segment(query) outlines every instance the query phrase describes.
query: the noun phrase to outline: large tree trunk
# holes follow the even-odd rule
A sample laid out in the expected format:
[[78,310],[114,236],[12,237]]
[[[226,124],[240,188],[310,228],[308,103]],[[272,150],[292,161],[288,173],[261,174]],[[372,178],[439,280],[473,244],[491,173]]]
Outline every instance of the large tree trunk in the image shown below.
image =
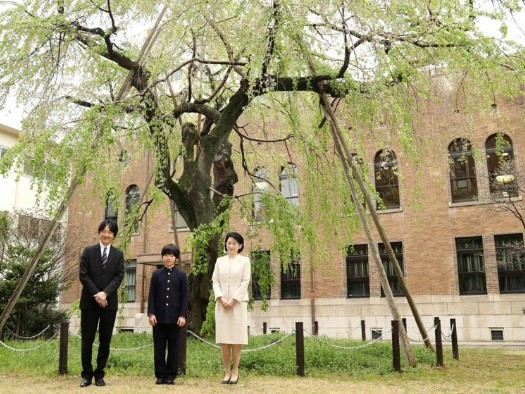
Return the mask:
[[218,257],[218,245],[219,233],[210,238],[205,255],[207,269],[205,271],[199,269],[195,270],[189,275],[190,299],[190,309],[188,323],[188,328],[197,333],[199,332],[206,318],[206,314],[211,288],[211,280],[215,264]]
[[[199,332],[206,318],[206,314],[211,288],[211,280],[214,268],[219,252],[219,238],[220,234],[214,234],[209,240],[206,251],[206,271],[198,269],[191,274],[189,278],[190,292],[190,312],[188,322],[188,328],[195,332]],[[214,180],[213,187],[214,193],[213,202],[219,213],[227,209],[227,206],[220,206],[223,198],[233,195],[234,189],[234,185],[238,180],[231,158],[231,151],[232,145],[227,141],[219,153],[215,156],[213,164],[213,176]]]

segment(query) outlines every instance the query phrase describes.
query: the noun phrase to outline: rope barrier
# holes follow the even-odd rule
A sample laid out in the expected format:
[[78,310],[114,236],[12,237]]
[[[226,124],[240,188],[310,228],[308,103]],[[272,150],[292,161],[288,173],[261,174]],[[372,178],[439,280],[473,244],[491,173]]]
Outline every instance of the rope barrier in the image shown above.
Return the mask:
[[35,335],[27,337],[25,337],[18,335],[11,330],[6,326],[5,328],[13,337],[26,340],[34,339],[38,337],[39,337],[51,327],[51,325],[49,325],[39,333]]
[[[251,349],[242,349],[241,352],[242,353],[252,352],[257,351],[264,350],[278,344],[283,341],[288,337],[294,334],[296,330],[292,330],[291,332],[269,344],[261,346],[262,347]],[[189,333],[199,340],[215,348],[220,349],[221,347],[208,341],[196,334],[190,330],[188,330],[188,334]]]
[[264,350],[278,344],[283,341],[288,337],[294,334],[295,334],[295,330],[291,330],[293,331],[289,333],[284,336],[285,337],[280,338],[273,342],[269,344],[262,346],[258,348],[250,349],[244,349],[240,351],[242,352],[252,352],[257,351]]
[[[149,347],[153,346],[153,342],[150,343],[145,345],[131,348],[116,348],[110,347],[110,350],[113,351],[131,351],[140,350]],[[76,337],[81,340],[82,339],[80,335],[70,332],[69,333],[69,334]],[[93,345],[98,347],[99,346],[98,343],[94,342]]]
[[443,332],[442,335],[443,339],[447,341],[451,340],[451,338],[455,325],[453,324],[450,328],[449,334],[447,335],[446,336]]
[[[382,330],[380,336],[364,344],[355,346],[345,346],[332,344],[322,337],[314,335],[306,330],[302,330],[312,338],[318,342],[336,349],[347,350],[357,350],[372,346],[383,339],[383,335]],[[289,337],[295,334],[295,330],[290,331],[292,332],[287,333],[282,337],[266,345],[251,349],[243,349],[240,351],[245,353],[265,350],[282,342]],[[56,333],[44,342],[34,347],[26,349],[18,349],[10,346],[0,340],[0,344],[11,351],[24,352],[35,350],[41,347],[57,337],[58,333]],[[144,349],[153,346],[153,341],[151,343],[136,347],[128,348],[117,348],[111,347],[111,351],[132,351]],[[222,349],[219,345],[210,342],[190,330],[186,331],[199,340],[208,345],[217,349]],[[21,337],[24,339],[33,339],[42,335],[42,334],[51,327],[47,326],[42,332],[31,337]],[[446,340],[450,340],[454,327],[452,326],[448,335],[442,334],[443,338]],[[430,338],[428,337],[419,341],[406,336],[411,342],[423,342]],[[69,332],[70,335],[76,337],[81,340],[81,336],[77,334]],[[428,331],[435,330],[437,326],[433,325]],[[98,343],[94,343],[95,346],[99,346]],[[387,333],[393,330],[390,330],[385,332]]]
[[196,334],[190,330],[187,330],[188,334],[189,333],[198,339],[207,344],[218,349],[222,348],[221,347],[208,341],[201,337]]
[[[405,335],[405,339],[406,338],[411,342],[417,342],[419,343],[424,342],[430,339],[430,336],[428,336],[425,338],[420,340],[416,340],[411,338],[407,335]],[[438,326],[434,325],[427,331],[429,333],[436,329],[437,327]],[[401,335],[401,332],[400,333]]]
[[55,339],[58,334],[59,333],[55,333],[54,335],[42,343],[34,347],[25,349],[18,349],[10,346],[0,340],[0,345],[1,345],[10,350],[20,352],[26,352],[35,350],[43,346],[53,339]]

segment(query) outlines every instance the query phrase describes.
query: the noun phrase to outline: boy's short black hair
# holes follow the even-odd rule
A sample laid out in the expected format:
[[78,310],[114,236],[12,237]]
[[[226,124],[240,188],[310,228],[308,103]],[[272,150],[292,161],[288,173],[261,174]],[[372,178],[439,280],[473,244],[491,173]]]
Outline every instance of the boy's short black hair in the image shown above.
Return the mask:
[[162,248],[161,255],[162,256],[169,254],[173,255],[178,259],[180,256],[180,250],[176,245],[172,244],[167,244]]
[[99,234],[104,230],[106,226],[108,226],[110,230],[114,235],[116,237],[118,233],[118,226],[117,222],[111,219],[105,219],[99,224],[98,231]]

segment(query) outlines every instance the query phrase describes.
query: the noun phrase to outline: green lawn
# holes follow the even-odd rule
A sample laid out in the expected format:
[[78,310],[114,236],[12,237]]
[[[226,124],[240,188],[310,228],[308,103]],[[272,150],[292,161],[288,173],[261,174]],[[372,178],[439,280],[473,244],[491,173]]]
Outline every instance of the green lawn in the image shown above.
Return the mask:
[[[444,344],[444,367],[435,367],[435,354],[421,345],[413,345],[413,351],[418,365],[414,368],[408,366],[402,352],[402,373],[393,370],[391,344],[387,341],[374,342],[365,346],[364,342],[305,337],[305,378],[328,382],[349,381],[356,383],[378,385],[383,388],[408,386],[425,387],[447,387],[446,392],[525,392],[525,351],[514,351],[508,352],[485,349],[464,349],[459,347],[459,360],[453,360],[449,342]],[[295,336],[271,335],[252,337],[248,346],[244,347],[241,363],[241,373],[244,383],[251,380],[294,381],[296,377],[295,346]],[[4,377],[25,376],[56,377],[58,373],[59,353],[59,339],[46,341],[4,341],[6,345],[18,350],[13,350],[0,345],[0,375]],[[148,381],[153,375],[153,356],[152,337],[148,334],[121,333],[114,336],[112,344],[113,349],[106,370],[108,376],[124,378],[131,377]],[[187,372],[184,381],[213,381],[222,377],[222,365],[219,349],[190,337],[187,348]],[[68,376],[80,377],[80,339],[70,335],[68,353]],[[21,349],[33,349],[28,352]]]

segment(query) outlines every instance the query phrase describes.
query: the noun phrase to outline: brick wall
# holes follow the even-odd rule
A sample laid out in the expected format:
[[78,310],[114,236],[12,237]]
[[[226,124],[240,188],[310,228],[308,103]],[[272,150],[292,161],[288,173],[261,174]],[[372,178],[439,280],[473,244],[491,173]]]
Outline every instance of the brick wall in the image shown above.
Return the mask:
[[[499,294],[493,234],[523,233],[522,225],[510,214],[495,211],[487,199],[489,193],[483,151],[486,138],[496,132],[505,132],[513,141],[515,159],[522,163],[525,156],[525,141],[523,107],[520,103],[501,103],[495,112],[492,108],[467,114],[463,103],[458,114],[455,101],[445,100],[440,104],[422,102],[421,115],[414,127],[423,146],[419,160],[413,161],[398,143],[373,134],[367,135],[367,157],[363,159],[372,175],[374,156],[379,149],[392,148],[396,154],[400,175],[401,209],[379,212],[380,219],[390,241],[402,242],[404,267],[407,282],[425,322],[431,328],[434,316],[453,317],[457,319],[460,340],[490,340],[490,328],[505,326],[505,339],[525,340],[525,322],[522,310],[525,306],[525,294]],[[277,284],[273,288],[269,312],[261,312],[257,301],[250,319],[251,333],[260,333],[264,321],[271,327],[279,327],[283,330],[293,329],[295,321],[303,321],[310,328],[313,320],[318,320],[321,333],[334,336],[361,338],[360,323],[364,318],[368,327],[383,327],[387,332],[391,317],[385,299],[380,297],[379,277],[373,262],[369,260],[370,298],[347,299],[345,253],[333,249],[326,265],[311,265],[307,257],[303,258],[301,269],[301,300],[280,300],[280,268],[277,256],[272,256]],[[126,257],[137,259],[137,302],[125,306],[125,326],[132,326],[135,313],[143,312],[152,266],[143,264],[157,261],[163,245],[174,240],[173,233],[169,232],[170,215],[167,203],[151,211],[127,250]],[[447,154],[448,144],[457,137],[469,138],[477,153],[476,162],[479,202],[451,204]],[[455,237],[482,236],[486,267],[487,295],[460,296],[457,268]],[[88,183],[72,199],[69,212],[69,227],[80,233],[76,245],[79,254],[84,245],[97,242],[96,226],[104,217],[104,208]],[[145,154],[133,159],[122,186],[123,190],[130,184],[137,184],[141,191],[145,189],[151,169],[151,159]],[[62,294],[62,303],[65,308],[80,296],[80,286],[77,280],[71,288]],[[235,193],[242,194],[251,191],[250,180],[239,170],[239,182]],[[231,227],[246,235],[248,226],[238,217],[234,217]],[[396,302],[405,317],[412,315],[404,297],[397,297]],[[245,255],[256,245],[260,247],[265,241],[246,238]],[[355,244],[368,243],[363,233],[348,242]],[[274,177],[281,171],[278,164],[266,165]],[[417,335],[415,324],[409,319],[408,334]],[[182,245],[188,233],[182,230],[179,234]],[[380,243],[379,234],[374,230],[374,238]],[[78,266],[78,260],[67,263]],[[298,159],[298,167],[304,164]]]

